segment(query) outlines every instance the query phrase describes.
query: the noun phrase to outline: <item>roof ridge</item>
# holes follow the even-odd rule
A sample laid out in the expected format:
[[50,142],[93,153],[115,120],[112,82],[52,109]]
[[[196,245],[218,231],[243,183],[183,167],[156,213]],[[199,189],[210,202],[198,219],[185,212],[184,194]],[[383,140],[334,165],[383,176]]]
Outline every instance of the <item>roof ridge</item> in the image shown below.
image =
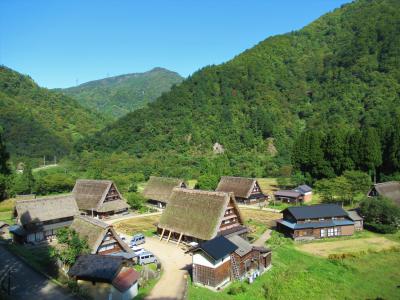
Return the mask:
[[69,195],[57,195],[49,197],[45,197],[29,199],[24,199],[16,200],[15,202],[16,204],[25,203],[29,203],[42,201],[46,201],[58,199],[65,198],[74,198],[72,194],[67,194]]
[[113,180],[105,179],[78,179],[75,181],[79,182],[77,181],[85,181],[100,182],[104,182],[111,183],[109,182],[113,183]]
[[249,177],[233,176],[221,176],[221,178],[236,178],[243,179],[258,180],[254,177]]
[[92,218],[87,216],[79,215],[80,216],[75,216],[83,220],[87,221],[93,225],[103,228],[108,228],[113,226],[110,224],[108,224],[100,220]]
[[196,194],[212,195],[223,196],[228,196],[232,193],[217,191],[201,190],[197,189],[181,188],[177,187],[173,189],[173,192],[182,192]]

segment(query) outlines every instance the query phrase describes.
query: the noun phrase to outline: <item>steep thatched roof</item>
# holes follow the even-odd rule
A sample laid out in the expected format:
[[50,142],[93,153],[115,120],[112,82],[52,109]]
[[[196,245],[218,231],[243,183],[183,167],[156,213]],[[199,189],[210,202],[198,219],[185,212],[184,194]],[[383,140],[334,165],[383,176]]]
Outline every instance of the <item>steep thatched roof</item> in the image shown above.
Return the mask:
[[158,227],[163,228],[189,236],[204,240],[209,240],[216,236],[226,209],[231,200],[238,213],[239,222],[243,225],[243,219],[238,208],[233,193],[216,192],[196,190],[175,188],[172,193],[168,204],[162,215]]
[[17,200],[15,206],[15,211],[17,216],[18,222],[24,225],[32,223],[41,222],[47,221],[55,219],[71,217],[75,215],[79,214],[78,208],[74,198],[71,196],[53,196],[55,197],[43,198],[39,198],[31,200]]
[[160,177],[151,176],[143,192],[145,198],[162,202],[167,203],[174,188],[181,187],[185,182],[181,179],[176,178]]
[[246,199],[250,197],[251,192],[252,192],[257,181],[256,179],[252,178],[235,177],[227,176],[223,176],[220,180],[218,185],[216,189],[216,191],[225,192],[233,192],[236,198],[237,197],[244,198]]
[[390,199],[394,201],[396,204],[400,206],[400,182],[398,181],[389,181],[391,182],[378,183],[374,185],[374,189],[376,190],[379,195]]
[[111,187],[114,186],[118,194],[120,199],[123,199],[117,188],[113,182],[109,180],[84,180],[80,179],[82,180],[77,180],[75,185],[73,189],[73,194],[76,200],[78,206],[80,210],[93,210],[97,212],[103,212],[123,210],[129,207],[123,200],[116,200],[103,203]]
[[110,231],[123,249],[127,252],[131,252],[131,250],[120,238],[111,225],[97,219],[92,218],[87,216],[76,216],[70,228],[76,231],[81,238],[87,239],[88,245],[90,247],[92,255],[96,253],[107,232]]

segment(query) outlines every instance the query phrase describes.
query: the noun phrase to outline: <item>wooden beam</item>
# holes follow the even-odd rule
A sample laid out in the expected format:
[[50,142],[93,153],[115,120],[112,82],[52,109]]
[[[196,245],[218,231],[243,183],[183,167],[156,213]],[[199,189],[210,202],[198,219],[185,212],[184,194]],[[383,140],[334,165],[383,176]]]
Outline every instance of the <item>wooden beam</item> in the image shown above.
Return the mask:
[[184,233],[181,233],[178,240],[177,247],[178,247],[181,241],[183,234]]
[[170,239],[172,232],[170,229],[167,240],[167,244],[168,243]]
[[160,238],[160,242],[162,240],[165,230],[165,228],[163,228],[162,231]]

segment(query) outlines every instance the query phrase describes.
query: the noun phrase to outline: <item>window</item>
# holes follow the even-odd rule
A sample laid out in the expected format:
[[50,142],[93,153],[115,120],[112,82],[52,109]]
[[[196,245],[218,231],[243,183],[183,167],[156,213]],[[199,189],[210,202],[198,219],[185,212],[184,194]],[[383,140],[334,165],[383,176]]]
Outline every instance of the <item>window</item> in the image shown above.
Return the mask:
[[321,237],[326,237],[326,229],[321,229],[320,232]]
[[334,228],[328,228],[328,237],[334,236]]
[[311,219],[305,219],[305,222],[311,222]]
[[324,221],[326,219],[322,218],[319,218],[319,221]]

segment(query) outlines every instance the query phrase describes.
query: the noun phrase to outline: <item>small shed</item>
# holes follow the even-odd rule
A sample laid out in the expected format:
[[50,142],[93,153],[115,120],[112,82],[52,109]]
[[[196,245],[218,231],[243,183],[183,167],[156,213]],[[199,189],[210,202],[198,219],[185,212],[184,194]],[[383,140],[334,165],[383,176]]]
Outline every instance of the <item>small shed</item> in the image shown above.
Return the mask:
[[354,226],[357,231],[363,230],[363,219],[356,209],[352,210],[347,211],[349,217],[353,222],[354,220]]
[[9,228],[10,228],[9,224],[8,224],[4,222],[0,221],[0,237],[7,239],[9,238]]
[[75,264],[69,270],[68,275],[72,278],[76,280],[81,289],[85,290],[93,299],[102,299],[107,300],[118,299],[129,300],[134,298],[138,293],[138,287],[139,273],[127,266],[126,261],[121,257],[97,255],[90,254],[92,255],[83,255],[79,256]]

